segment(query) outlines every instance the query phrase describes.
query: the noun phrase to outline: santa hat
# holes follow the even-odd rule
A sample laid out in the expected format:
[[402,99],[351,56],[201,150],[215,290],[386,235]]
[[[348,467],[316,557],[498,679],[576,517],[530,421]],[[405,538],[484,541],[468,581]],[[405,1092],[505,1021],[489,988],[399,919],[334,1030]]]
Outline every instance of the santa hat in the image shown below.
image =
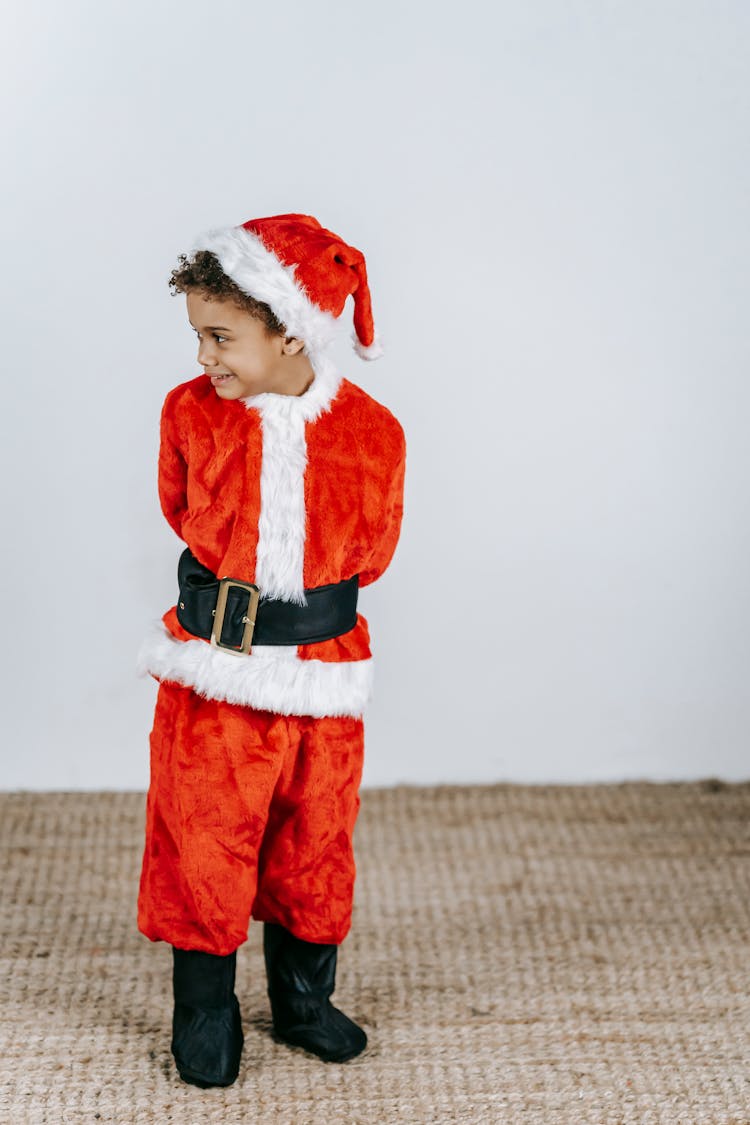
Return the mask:
[[375,332],[364,255],[318,222],[313,216],[302,214],[285,214],[249,220],[241,225],[207,231],[195,240],[192,251],[207,250],[215,255],[224,271],[243,292],[268,305],[285,326],[287,334],[305,340],[305,351],[315,359],[336,336],[336,320],[343,310],[347,297],[351,295],[354,301],[354,349],[362,359],[373,360],[384,354],[381,339]]

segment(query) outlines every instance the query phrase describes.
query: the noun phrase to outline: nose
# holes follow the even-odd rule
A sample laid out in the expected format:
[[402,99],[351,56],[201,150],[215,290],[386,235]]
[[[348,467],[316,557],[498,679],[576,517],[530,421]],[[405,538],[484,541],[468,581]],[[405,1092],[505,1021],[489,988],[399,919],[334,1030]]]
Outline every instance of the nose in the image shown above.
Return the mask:
[[199,342],[198,353],[198,362],[205,367],[216,366],[216,361],[209,342],[204,339]]

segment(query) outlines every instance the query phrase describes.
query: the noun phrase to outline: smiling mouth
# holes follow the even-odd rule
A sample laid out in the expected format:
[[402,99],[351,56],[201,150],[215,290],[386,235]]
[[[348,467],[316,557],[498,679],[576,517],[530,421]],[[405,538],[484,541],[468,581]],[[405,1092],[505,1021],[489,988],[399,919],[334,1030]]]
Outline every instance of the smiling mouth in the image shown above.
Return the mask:
[[210,375],[209,376],[213,385],[220,385],[226,382],[235,376],[232,374],[223,374],[219,375],[206,373]]

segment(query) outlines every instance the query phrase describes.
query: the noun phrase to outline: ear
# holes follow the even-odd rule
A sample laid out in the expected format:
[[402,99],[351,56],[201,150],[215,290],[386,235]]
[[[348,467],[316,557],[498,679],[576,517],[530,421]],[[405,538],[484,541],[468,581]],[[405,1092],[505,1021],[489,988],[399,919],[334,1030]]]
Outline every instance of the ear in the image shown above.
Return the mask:
[[294,355],[300,352],[304,347],[304,341],[298,338],[291,336],[287,336],[282,347],[283,354]]

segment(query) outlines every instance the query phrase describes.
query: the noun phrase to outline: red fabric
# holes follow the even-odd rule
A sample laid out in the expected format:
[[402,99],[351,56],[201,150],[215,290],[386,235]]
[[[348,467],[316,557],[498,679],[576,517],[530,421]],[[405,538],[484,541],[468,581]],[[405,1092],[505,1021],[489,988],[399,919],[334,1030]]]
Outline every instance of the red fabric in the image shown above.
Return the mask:
[[293,268],[296,281],[315,305],[337,318],[343,310],[347,297],[352,296],[354,303],[354,327],[361,343],[367,347],[374,341],[374,325],[365,259],[361,251],[347,243],[338,235],[326,228],[313,216],[297,213],[291,213],[249,220],[241,225],[258,236],[266,247],[284,264]]
[[[342,581],[359,572],[359,588],[374,582],[387,569],[396,549],[402,523],[406,448],[404,431],[394,415],[355,384],[343,379],[330,409],[305,427],[307,458],[304,480],[306,520],[303,581],[306,588]],[[221,400],[203,374],[174,388],[165,398],[160,421],[159,496],[165,519],[198,559],[214,573],[254,581],[260,508],[261,421],[258,410],[249,409],[239,400]],[[365,659],[371,656],[367,619],[359,613],[355,627],[341,637],[296,648],[299,658],[334,662]],[[186,639],[173,608],[162,617],[166,626],[178,639]]]
[[[305,940],[340,944],[350,929],[355,871],[352,844],[364,750],[363,717],[337,714],[323,717],[290,715],[209,699],[173,681],[160,682],[151,737],[151,776],[137,922],[145,936],[184,948],[226,955],[246,940],[250,918],[278,922]],[[388,566],[397,545],[402,517],[405,461],[405,432],[389,410],[352,382],[342,379],[328,410],[305,424],[304,525],[303,581],[306,588],[338,582],[358,573],[360,588],[376,580]],[[165,518],[195,556],[215,573],[256,581],[263,437],[260,412],[237,400],[221,400],[203,374],[170,390],[162,408],[159,460],[159,495]],[[357,662],[371,658],[368,622],[362,614],[347,634],[296,649],[299,658],[323,662]],[[174,605],[162,620],[179,641],[196,641],[178,623]]]
[[250,918],[279,923],[304,940],[340,944],[350,929],[355,875],[352,835],[360,804],[359,790],[364,756],[364,720],[349,716],[315,718],[279,714],[202,698],[191,689],[163,681],[159,688],[151,738],[151,779],[146,812],[146,836],[138,903],[138,929],[152,940],[163,940],[178,947],[226,955],[246,940]]

